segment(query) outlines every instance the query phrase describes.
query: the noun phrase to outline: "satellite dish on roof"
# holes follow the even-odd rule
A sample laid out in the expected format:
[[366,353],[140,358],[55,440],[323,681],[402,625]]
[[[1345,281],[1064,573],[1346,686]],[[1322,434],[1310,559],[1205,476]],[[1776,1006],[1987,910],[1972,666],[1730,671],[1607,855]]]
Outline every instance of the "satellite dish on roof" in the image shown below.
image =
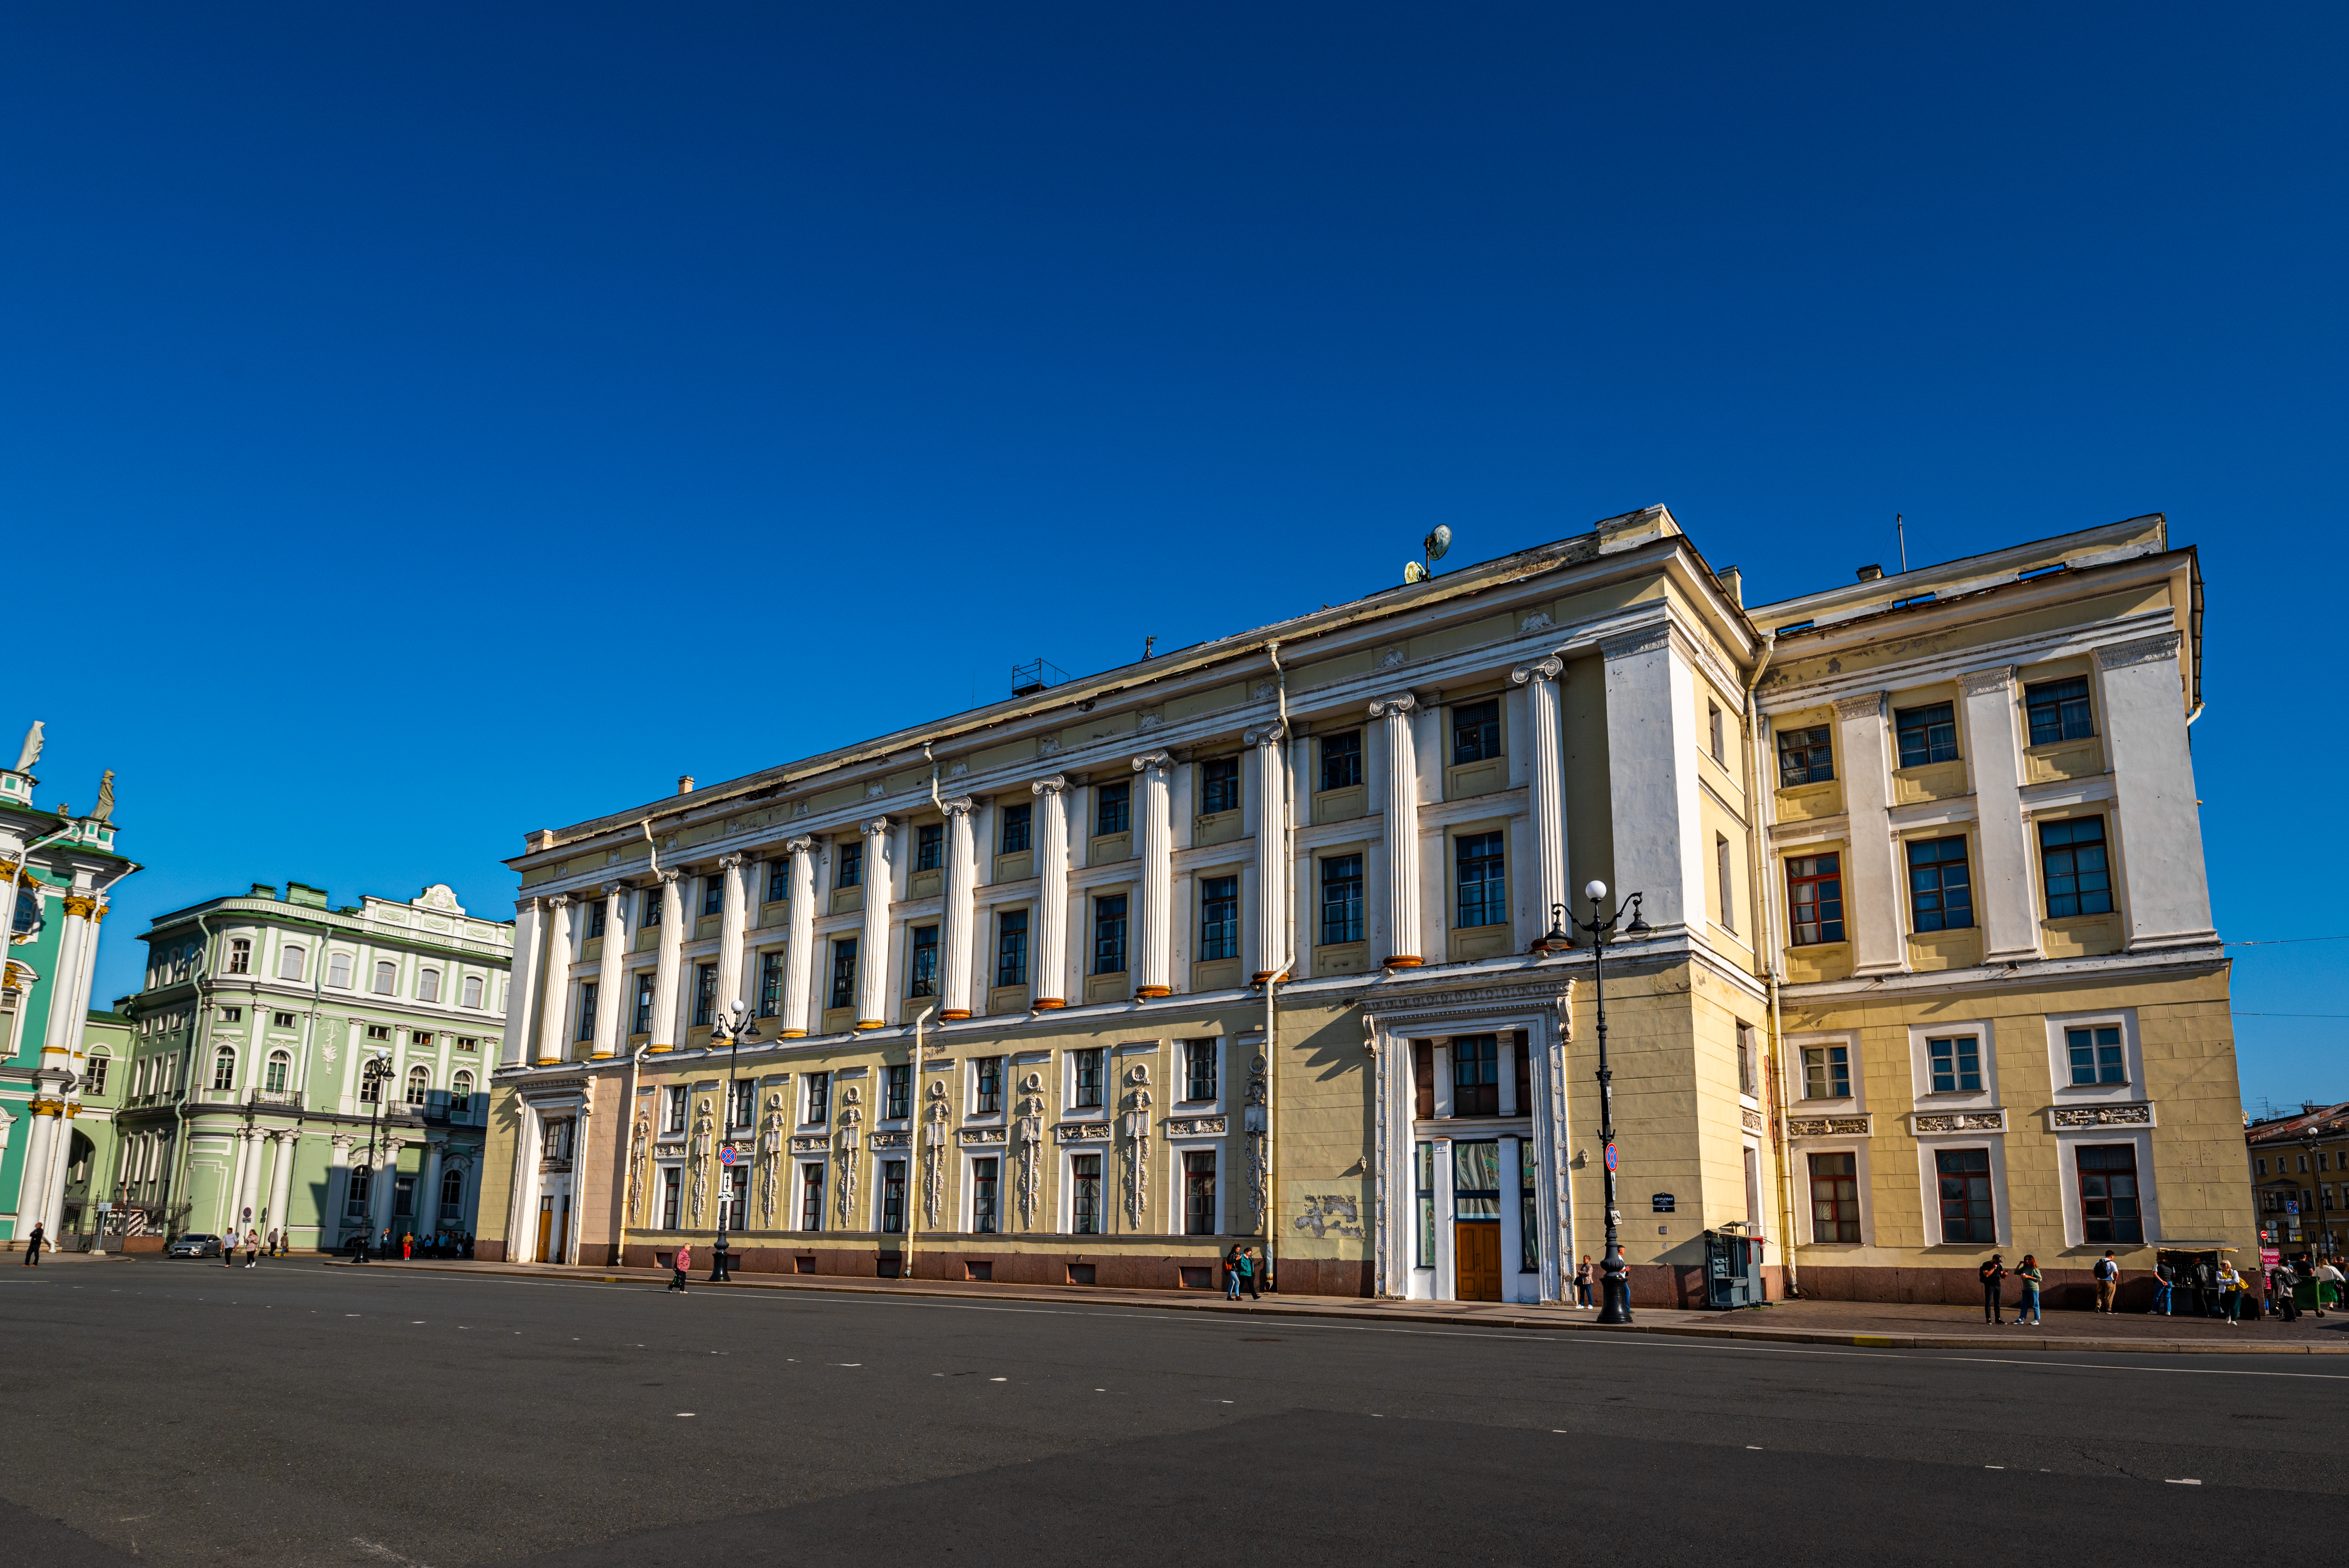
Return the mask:
[[1404,582],[1408,584],[1427,581],[1430,575],[1429,568],[1421,562],[1413,561],[1406,562]]
[[1449,526],[1438,524],[1426,537],[1422,544],[1427,559],[1430,562],[1442,559],[1448,551],[1453,537]]

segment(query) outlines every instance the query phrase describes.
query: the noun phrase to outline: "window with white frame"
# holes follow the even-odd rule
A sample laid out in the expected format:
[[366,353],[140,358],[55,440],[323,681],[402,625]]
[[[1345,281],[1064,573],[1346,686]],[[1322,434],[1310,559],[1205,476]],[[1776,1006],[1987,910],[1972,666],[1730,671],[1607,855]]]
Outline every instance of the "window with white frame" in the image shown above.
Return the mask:
[[329,955],[326,985],[339,988],[349,988],[353,982],[353,956],[345,953],[334,953]]
[[433,967],[419,970],[417,994],[419,1001],[438,1002],[440,998],[440,972]]
[[283,980],[300,982],[305,976],[305,951],[303,946],[289,944],[281,949],[278,969],[278,977]]
[[375,965],[373,994],[389,995],[396,994],[398,969],[397,964],[389,960],[381,960]]
[[1804,1098],[1807,1099],[1847,1099],[1851,1097],[1849,1047],[1840,1045],[1803,1047],[1801,1053],[1804,1073]]
[[1980,1037],[1971,1034],[1929,1037],[1927,1044],[1930,1078],[1930,1093],[1978,1093],[1984,1088]]
[[460,995],[462,1006],[471,1009],[481,1009],[483,1000],[483,978],[479,975],[466,975],[462,982]]

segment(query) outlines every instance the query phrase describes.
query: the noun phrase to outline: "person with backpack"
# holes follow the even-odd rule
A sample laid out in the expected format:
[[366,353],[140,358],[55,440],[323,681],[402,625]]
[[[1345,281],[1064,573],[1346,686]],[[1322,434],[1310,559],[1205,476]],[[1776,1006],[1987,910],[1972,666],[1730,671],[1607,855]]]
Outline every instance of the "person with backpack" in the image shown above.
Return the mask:
[[685,1294],[688,1288],[688,1279],[691,1266],[691,1251],[689,1246],[682,1245],[677,1249],[672,1260],[673,1277],[667,1290]]
[[1226,1295],[1228,1300],[1236,1301],[1239,1298],[1241,1288],[1241,1248],[1236,1243],[1223,1259],[1223,1265],[1226,1278]]
[[2021,1285],[2021,1301],[2013,1326],[2023,1326],[2026,1321],[2034,1326],[2043,1326],[2041,1312],[2041,1294],[2043,1274],[2033,1254],[2027,1254],[2013,1272]]
[[1993,1253],[1990,1259],[1982,1264],[1978,1272],[1983,1289],[1985,1321],[1996,1325],[2002,1324],[2002,1282],[2007,1274],[2001,1254]]
[[2109,1249],[2094,1265],[2096,1310],[2099,1314],[2111,1315],[2115,1305],[2119,1271],[2115,1253]]
[[2271,1276],[2272,1305],[2274,1310],[2283,1322],[2297,1322],[2299,1312],[2296,1297],[2297,1273],[2291,1262],[2286,1260],[2279,1263]]

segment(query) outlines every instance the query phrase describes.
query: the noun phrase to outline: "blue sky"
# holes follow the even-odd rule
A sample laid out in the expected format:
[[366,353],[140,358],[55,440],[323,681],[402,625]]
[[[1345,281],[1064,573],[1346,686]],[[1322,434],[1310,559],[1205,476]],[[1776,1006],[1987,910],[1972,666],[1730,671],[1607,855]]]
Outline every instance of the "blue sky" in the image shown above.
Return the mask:
[[[102,996],[133,987],[145,915],[259,879],[405,896],[435,880],[502,914],[522,835],[1001,695],[1016,660],[1093,669],[1384,586],[1435,521],[1480,559],[1661,500],[1761,599],[1830,583],[1893,553],[1896,511],[1919,563],[2158,510],[2205,553],[2209,709],[2194,731],[2220,922],[2231,939],[2349,935],[2315,869],[2330,857],[2277,834],[2301,778],[2339,776],[2344,736],[2309,700],[2336,655],[2344,397],[2342,11],[2012,6],[1949,11],[1441,7],[16,7],[0,21],[0,529],[14,569],[0,728],[48,721],[43,798],[87,806],[101,767],[119,770],[123,846],[150,867],[124,887],[100,967]],[[2340,1016],[2239,1019],[2246,1097],[2349,1099]],[[2348,1015],[2349,942],[2239,949],[2238,1008]]]

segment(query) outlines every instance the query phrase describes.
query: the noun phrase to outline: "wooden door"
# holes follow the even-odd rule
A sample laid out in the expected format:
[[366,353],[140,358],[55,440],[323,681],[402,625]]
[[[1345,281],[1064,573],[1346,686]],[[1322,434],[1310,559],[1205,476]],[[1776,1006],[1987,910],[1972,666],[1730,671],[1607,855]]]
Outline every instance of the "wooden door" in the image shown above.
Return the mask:
[[1456,1269],[1455,1299],[1465,1301],[1502,1301],[1501,1226],[1494,1222],[1457,1222],[1454,1249]]
[[551,1196],[543,1196],[539,1218],[537,1245],[533,1261],[544,1262],[549,1260],[549,1250],[553,1236],[553,1200]]

